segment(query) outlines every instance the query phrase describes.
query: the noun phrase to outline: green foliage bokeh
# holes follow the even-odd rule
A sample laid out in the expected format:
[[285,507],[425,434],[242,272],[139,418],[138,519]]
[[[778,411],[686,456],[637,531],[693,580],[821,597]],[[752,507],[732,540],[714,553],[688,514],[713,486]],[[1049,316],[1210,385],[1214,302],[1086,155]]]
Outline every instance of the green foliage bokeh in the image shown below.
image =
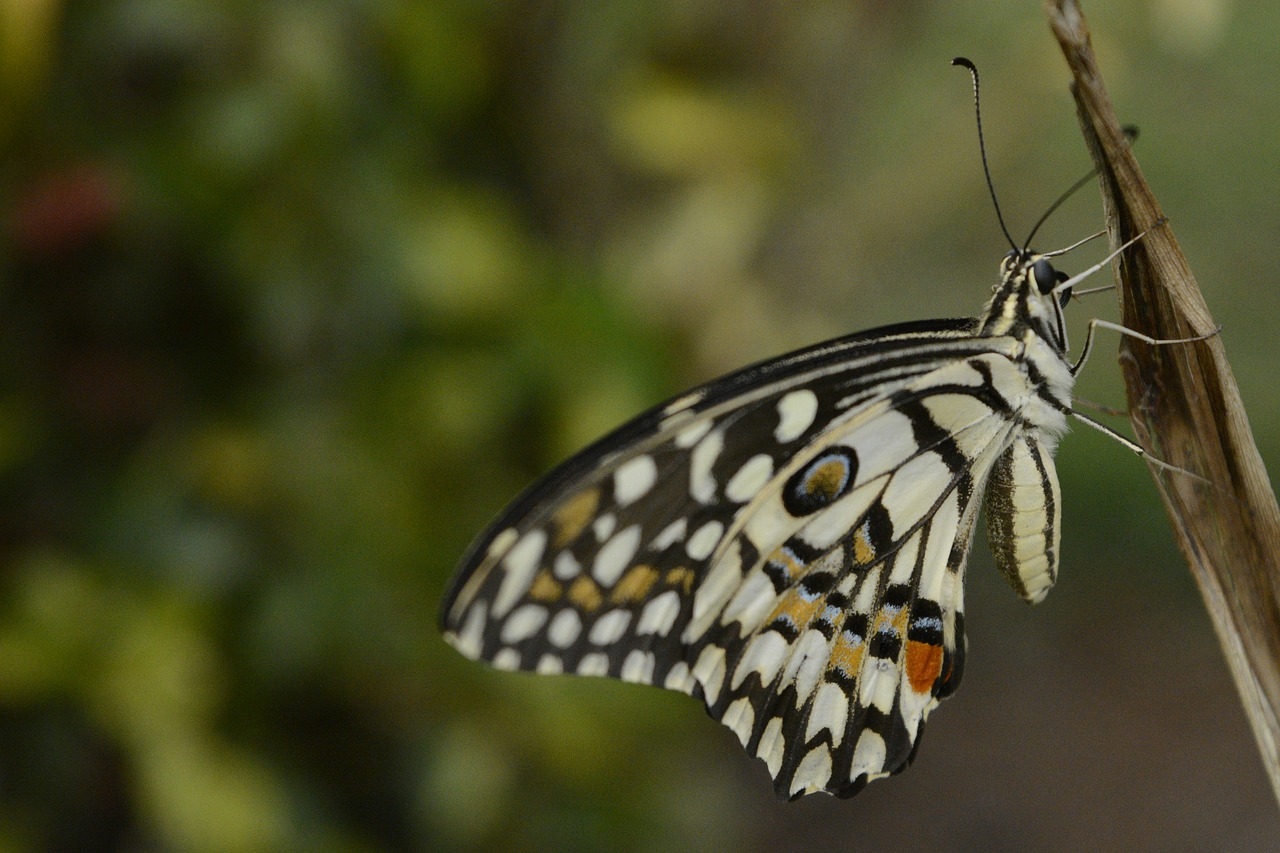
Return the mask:
[[[759,764],[723,762],[735,742],[684,698],[620,685],[497,675],[458,657],[439,640],[435,615],[450,571],[472,535],[530,480],[589,439],[680,388],[746,361],[864,326],[978,310],[1002,252],[976,156],[967,84],[945,62],[971,52],[988,75],[988,141],[1009,217],[1023,224],[1088,165],[1074,128],[1063,68],[1035,3],[769,3],[330,0],[315,3],[166,0],[0,6],[0,833],[0,850],[732,849],[772,849],[744,820],[769,794]],[[1274,287],[1251,286],[1274,268],[1276,89],[1280,20],[1266,3],[1168,2],[1091,8],[1118,101],[1144,121],[1152,172],[1222,318],[1265,454],[1275,458],[1280,400],[1266,353],[1248,353],[1280,306]],[[1140,466],[1098,440],[1063,452],[1072,554],[1097,595],[1076,589],[1085,609],[1171,599],[1210,668],[1221,667]],[[1094,201],[1069,204],[1044,237],[1064,244],[1099,226]],[[1118,404],[1116,380],[1084,389]]]

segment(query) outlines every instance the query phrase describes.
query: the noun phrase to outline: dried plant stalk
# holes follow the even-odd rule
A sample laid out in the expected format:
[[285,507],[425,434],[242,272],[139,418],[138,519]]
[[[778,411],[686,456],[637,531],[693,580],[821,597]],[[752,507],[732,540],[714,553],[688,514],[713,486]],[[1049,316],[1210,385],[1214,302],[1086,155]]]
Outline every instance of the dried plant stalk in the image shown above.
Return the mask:
[[[1162,459],[1207,478],[1212,486],[1190,477],[1151,468],[1182,551],[1200,589],[1228,661],[1276,795],[1280,801],[1280,510],[1253,438],[1220,335],[1192,345],[1152,346],[1124,337],[1119,358],[1125,378],[1131,419],[1140,441]],[[1112,248],[1145,229],[1154,229],[1123,255],[1116,268],[1124,325],[1156,339],[1177,339],[1210,333],[1217,329],[1170,227],[1162,223],[1163,214],[1139,168],[1103,85],[1085,21],[1076,0],[1047,0],[1048,18],[1074,76],[1073,87],[1084,133],[1099,171]]]

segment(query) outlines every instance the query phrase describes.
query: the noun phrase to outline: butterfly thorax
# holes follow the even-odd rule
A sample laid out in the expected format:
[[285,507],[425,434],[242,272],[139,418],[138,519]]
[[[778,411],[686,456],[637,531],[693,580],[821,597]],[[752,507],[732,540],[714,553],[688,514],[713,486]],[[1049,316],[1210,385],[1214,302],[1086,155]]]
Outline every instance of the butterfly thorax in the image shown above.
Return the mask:
[[1066,431],[1065,414],[1070,411],[1071,395],[1074,379],[1065,356],[1068,345],[1061,297],[1054,288],[1067,277],[1055,271],[1044,256],[1029,250],[1017,250],[1009,253],[1001,263],[1001,280],[984,311],[980,334],[984,337],[1005,337],[1014,339],[1019,345],[1018,361],[1027,375],[1029,392],[1024,399],[1021,414],[1027,425],[1041,428],[1052,441]]

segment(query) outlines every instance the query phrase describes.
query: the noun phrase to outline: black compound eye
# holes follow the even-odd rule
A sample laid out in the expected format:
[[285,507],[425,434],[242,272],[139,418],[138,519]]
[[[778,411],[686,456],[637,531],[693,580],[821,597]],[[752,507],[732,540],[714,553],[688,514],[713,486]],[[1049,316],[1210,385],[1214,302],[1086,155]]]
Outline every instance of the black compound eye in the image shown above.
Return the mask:
[[1042,259],[1035,262],[1031,268],[1031,274],[1040,293],[1047,294],[1057,285],[1058,281],[1057,273],[1047,260]]

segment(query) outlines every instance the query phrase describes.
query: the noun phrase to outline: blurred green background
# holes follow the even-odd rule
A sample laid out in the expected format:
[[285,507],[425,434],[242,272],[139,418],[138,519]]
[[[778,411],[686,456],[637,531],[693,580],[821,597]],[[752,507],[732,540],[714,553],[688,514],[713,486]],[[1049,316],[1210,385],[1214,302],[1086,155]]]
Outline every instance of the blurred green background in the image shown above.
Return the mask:
[[[344,0],[309,2],[7,0],[0,16],[0,850],[788,850],[1263,849],[1280,837],[1280,820],[1217,646],[1142,464],[1097,434],[1069,436],[1058,459],[1066,508],[1062,581],[1044,605],[1028,609],[999,580],[981,543],[969,570],[970,665],[960,694],[933,717],[915,768],[848,801],[774,802],[767,773],[689,698],[620,683],[495,673],[450,651],[435,628],[441,590],[468,540],[523,486],[586,441],[663,397],[753,359],[882,322],[976,313],[1005,250],[982,183],[967,75],[946,63],[967,54],[982,68],[991,168],[1015,235],[1090,164],[1077,132],[1065,67],[1034,0],[965,2]],[[1139,155],[1218,317],[1266,460],[1280,465],[1280,387],[1275,380],[1280,218],[1280,6],[1265,0],[1111,0],[1085,6],[1121,118],[1142,126]],[[1058,248],[1102,227],[1092,186],[1057,213],[1037,242]],[[1080,396],[1119,406],[1122,388],[1104,335]],[[1076,340],[1088,316],[1116,317],[1112,296],[1073,307]],[[1077,271],[1102,254],[1094,245],[1060,264]]]

